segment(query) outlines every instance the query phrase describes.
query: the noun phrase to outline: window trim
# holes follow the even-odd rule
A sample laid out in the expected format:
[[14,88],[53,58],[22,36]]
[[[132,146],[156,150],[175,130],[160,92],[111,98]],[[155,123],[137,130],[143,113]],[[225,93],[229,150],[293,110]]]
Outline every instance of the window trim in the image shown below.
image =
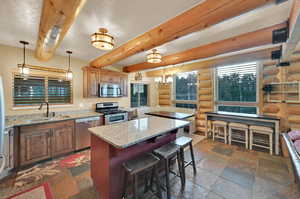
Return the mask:
[[[260,91],[259,89],[261,70],[262,63],[258,61],[256,61],[257,66],[256,67],[256,101],[254,102],[249,102],[231,101],[218,101],[218,87],[217,68],[219,67],[223,67],[221,66],[215,66],[213,72],[213,77],[214,97],[214,111],[218,111],[218,107],[221,106],[228,106],[247,107],[256,107],[256,109],[257,115],[260,111],[260,104],[259,106],[260,100]],[[232,64],[232,65],[236,65],[250,63],[252,62],[243,62],[245,63]],[[231,66],[229,65],[223,65],[226,66]]]
[[[22,75],[18,72],[13,72],[12,85],[12,107],[13,109],[32,108],[39,107],[39,105],[32,105],[34,104],[28,105],[16,105],[14,102],[14,81],[16,76],[18,76]],[[51,78],[56,79],[61,78],[61,76],[53,75],[40,74],[36,74],[32,73],[34,74],[29,75],[29,77],[44,78],[45,84],[45,101],[48,101],[48,79]],[[67,106],[72,105],[74,104],[74,100],[73,95],[74,94],[73,89],[73,80],[74,79],[70,80],[71,93],[70,98],[71,96],[71,101],[68,103],[49,103],[52,107],[55,106]]]
[[172,75],[173,80],[172,93],[171,95],[173,99],[171,101],[173,106],[177,105],[175,104],[177,103],[194,104],[196,104],[197,106],[197,110],[198,108],[198,104],[199,94],[198,95],[199,89],[199,72],[198,70],[194,70],[192,71],[188,71],[182,72],[180,73],[196,72],[196,100],[176,100],[176,74],[174,74]]

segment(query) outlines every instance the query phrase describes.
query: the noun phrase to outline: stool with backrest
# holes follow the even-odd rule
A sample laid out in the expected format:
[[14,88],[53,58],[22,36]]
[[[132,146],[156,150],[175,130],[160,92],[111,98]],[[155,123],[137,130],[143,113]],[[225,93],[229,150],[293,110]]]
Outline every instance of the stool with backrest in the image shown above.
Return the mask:
[[[183,136],[178,138],[177,138],[174,143],[180,147],[180,152],[182,167],[183,168],[182,172],[184,183],[185,185],[185,168],[190,165],[194,166],[193,167],[194,174],[196,174],[196,165],[194,155],[193,147],[192,142],[192,138]],[[185,161],[184,153],[184,149],[187,147],[189,147],[190,150],[191,160],[190,162]]]
[[228,138],[230,146],[232,142],[236,142],[245,144],[245,146],[248,150],[249,142],[248,140],[249,136],[248,129],[248,125],[240,123],[229,123],[228,128],[229,126],[229,138]]
[[227,143],[227,134],[228,136],[227,129],[227,122],[223,121],[213,121],[212,123],[213,127],[212,132],[213,136],[213,140],[215,140],[215,138],[223,139],[226,145]]
[[[155,178],[156,186],[157,193],[156,193],[159,198],[162,199],[161,187],[159,178],[158,174],[158,170],[157,166],[160,160],[159,158],[152,154],[147,153],[145,154],[140,156],[134,159],[127,161],[123,164],[123,166],[125,170],[124,187],[123,191],[123,195],[122,199],[127,197],[127,185],[129,185],[128,178],[131,177],[133,178],[133,197],[134,199],[138,199],[138,194],[139,196],[138,189],[138,175],[143,173],[147,173],[150,170],[152,170],[151,174],[151,178]],[[147,176],[145,176],[145,191],[143,192],[146,192],[148,184]]]
[[154,150],[153,153],[161,159],[164,163],[165,176],[166,186],[167,199],[169,199],[171,198],[170,191],[170,186],[169,175],[171,171],[170,167],[170,163],[172,159],[176,158],[177,160],[179,171],[182,187],[184,186],[184,181],[182,171],[183,170],[182,165],[183,165],[182,162],[180,154],[180,147],[177,145],[173,143],[169,143],[159,148]]
[[[252,151],[253,146],[269,149],[270,154],[273,154],[273,129],[269,127],[259,126],[258,126],[252,125],[254,126],[250,126],[250,148]],[[265,135],[269,137],[266,139],[265,139],[261,136]]]

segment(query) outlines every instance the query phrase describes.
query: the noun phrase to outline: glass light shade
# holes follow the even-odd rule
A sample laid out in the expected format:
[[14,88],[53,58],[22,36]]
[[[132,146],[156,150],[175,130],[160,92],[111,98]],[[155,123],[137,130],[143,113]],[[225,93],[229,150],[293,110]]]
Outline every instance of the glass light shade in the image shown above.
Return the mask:
[[153,49],[151,53],[147,55],[147,62],[152,63],[160,63],[162,60],[162,55],[155,49]]
[[162,82],[162,77],[155,77],[154,81],[157,82]]
[[29,68],[24,67],[20,67],[19,70],[20,74],[23,75],[28,75],[29,73]]
[[166,79],[166,83],[172,83],[173,81],[173,80],[172,76],[168,76]]
[[113,49],[114,45],[114,38],[110,35],[108,34],[106,29],[100,28],[99,31],[91,35],[91,43],[94,47],[99,49],[102,50],[109,50]]
[[73,73],[70,71],[69,70],[66,74],[66,79],[68,80],[72,80],[73,76]]

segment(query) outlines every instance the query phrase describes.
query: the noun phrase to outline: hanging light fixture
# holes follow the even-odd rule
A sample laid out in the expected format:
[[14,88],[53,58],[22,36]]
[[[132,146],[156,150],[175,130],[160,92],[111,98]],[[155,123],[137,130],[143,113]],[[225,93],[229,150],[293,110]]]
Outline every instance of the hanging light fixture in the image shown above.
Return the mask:
[[100,28],[99,31],[91,35],[91,43],[94,47],[99,49],[102,50],[109,50],[113,49],[114,45],[114,37],[108,34],[108,30],[104,28]]
[[135,75],[135,81],[142,81],[142,77],[143,79],[142,74],[141,72],[137,72]]
[[70,66],[71,58],[72,51],[66,51],[66,52],[68,55],[68,69],[66,73],[66,80],[72,80],[73,76],[73,74],[71,70],[71,64]]
[[162,55],[156,50],[158,49],[153,49],[151,53],[147,55],[147,62],[152,63],[160,63],[162,60]]
[[19,41],[22,45],[23,43],[23,63],[19,68],[19,70],[21,78],[23,78],[25,80],[28,78],[29,74],[29,68],[26,67],[26,45],[27,45],[30,43],[26,41]]

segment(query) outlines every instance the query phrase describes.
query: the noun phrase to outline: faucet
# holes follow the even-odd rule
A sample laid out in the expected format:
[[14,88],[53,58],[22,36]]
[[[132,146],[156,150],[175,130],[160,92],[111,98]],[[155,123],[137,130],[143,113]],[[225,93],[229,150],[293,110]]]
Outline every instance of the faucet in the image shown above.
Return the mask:
[[43,104],[46,104],[47,108],[46,116],[48,119],[49,115],[49,103],[47,102],[42,102],[40,105],[39,110],[41,110],[43,106]]

